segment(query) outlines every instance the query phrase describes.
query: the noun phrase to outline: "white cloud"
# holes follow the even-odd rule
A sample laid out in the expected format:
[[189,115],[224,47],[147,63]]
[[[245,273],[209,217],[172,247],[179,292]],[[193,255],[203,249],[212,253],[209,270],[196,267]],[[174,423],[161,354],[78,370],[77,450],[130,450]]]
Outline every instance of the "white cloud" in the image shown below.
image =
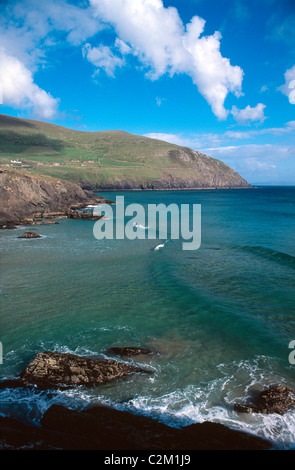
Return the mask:
[[267,170],[274,169],[276,168],[276,164],[269,162],[262,162],[258,160],[255,158],[246,158],[244,161],[244,167],[253,172],[257,170]]
[[272,184],[279,184],[287,181],[291,184],[295,183],[294,174],[295,176],[295,145],[290,146],[274,144],[248,144],[250,145],[232,146],[227,146],[216,148],[206,148],[201,150],[203,153],[221,160],[230,166],[247,180],[251,182],[272,182]]
[[10,2],[0,20],[0,42],[1,46],[0,57],[0,85],[2,92],[4,104],[25,109],[32,110],[35,115],[47,119],[52,118],[58,109],[58,100],[53,98],[49,93],[39,87],[34,81],[34,73],[41,68],[45,68],[47,64],[46,54],[49,48],[67,42],[72,45],[77,46],[84,42],[88,37],[93,35],[101,29],[101,25],[94,16],[92,8],[76,6],[64,0],[48,0],[44,2],[37,0]]
[[124,63],[123,59],[113,54],[112,50],[107,46],[101,45],[97,47],[92,47],[88,42],[83,48],[82,52],[84,57],[94,65],[98,70],[103,68],[107,75],[114,77],[114,72],[117,67],[122,67]]
[[121,39],[117,37],[115,41],[115,47],[117,47],[122,55],[124,55],[132,53],[132,48],[122,40]]
[[156,103],[158,107],[160,107],[162,103],[162,101],[161,97],[158,97],[157,95],[156,99]]
[[48,93],[37,86],[34,82],[32,73],[25,66],[21,61],[7,54],[2,47],[0,50],[0,87],[2,96],[3,104],[15,107],[24,108],[28,108],[32,110],[36,116],[47,119],[53,117],[56,112],[58,105],[58,100],[54,98]]
[[290,105],[291,104],[295,104],[295,64],[293,67],[287,70],[286,71],[284,75],[285,80],[285,84],[280,87],[279,86],[279,90],[289,98]]
[[65,0],[48,0],[44,3],[39,0],[27,0],[26,2],[18,1],[12,11],[15,27],[20,31],[25,32],[27,37],[31,37],[35,42],[42,40],[47,36],[57,31],[65,33],[65,37],[60,38],[61,43],[65,38],[70,43],[74,45],[80,45],[103,28],[101,24],[94,16],[94,12],[91,6],[84,7],[81,5],[75,5]]
[[266,85],[262,85],[260,89],[260,92],[263,93],[269,90],[269,87]]
[[[295,185],[295,145],[287,145],[285,142],[285,135],[294,133],[295,125],[295,121],[291,121],[281,128],[271,128],[251,131],[247,132],[241,131],[228,131],[222,134],[215,134],[211,133],[183,135],[181,134],[153,133],[145,134],[146,137],[163,140],[178,145],[192,148],[212,157],[216,158],[224,162],[234,169],[250,182],[257,181],[263,182],[272,181],[273,184],[278,184],[286,182],[286,174],[289,175],[288,182]],[[261,135],[276,133],[284,138],[283,144],[248,144],[238,145],[228,144],[234,140],[247,139]]]
[[294,135],[295,127],[295,121],[290,121],[281,127],[272,127],[260,129],[250,129],[246,131],[242,130],[229,130],[220,134],[216,133],[190,133],[186,135],[182,134],[162,133],[148,133],[144,135],[147,137],[162,140],[182,146],[186,146],[198,150],[201,148],[212,148],[217,149],[222,153],[222,149],[235,148],[241,148],[239,147],[220,147],[225,144],[243,140],[256,139],[268,135],[279,137],[282,137],[285,142],[286,137]]
[[177,10],[173,7],[165,8],[161,0],[102,0],[90,0],[91,4],[100,20],[113,26],[120,40],[124,42],[143,65],[149,69],[147,75],[150,79],[154,80],[167,73],[171,75],[182,73],[189,75],[200,92],[210,105],[215,115],[220,119],[225,119],[229,113],[224,106],[225,99],[230,91],[238,97],[241,93],[241,88],[243,73],[241,67],[230,65],[230,60],[222,56],[220,49],[221,34],[217,31],[213,35],[199,37],[204,33],[205,20],[197,16],[193,17],[190,23],[185,26],[181,20]]
[[246,124],[252,122],[256,122],[258,121],[263,122],[265,119],[264,113],[265,105],[261,103],[259,103],[254,107],[247,106],[243,109],[239,109],[235,106],[232,107],[231,113],[234,117],[237,122],[241,124]]
[[191,68],[190,73],[201,94],[202,94],[211,106],[214,113],[219,119],[226,119],[228,112],[224,106],[225,99],[229,92],[233,92],[236,96],[241,96],[241,87],[243,72],[240,67],[231,65],[229,59],[222,57],[220,50],[220,44],[221,34],[217,32],[210,36],[198,36],[203,30],[204,24],[200,24],[199,18],[194,17],[191,22],[187,27],[187,33],[184,39],[184,43],[191,56],[190,58]]
[[194,148],[198,147],[200,145],[200,141],[191,137],[185,137],[181,135],[168,133],[146,133],[148,134],[144,134],[144,136],[150,138],[160,140],[181,146],[187,147]]
[[237,159],[254,158],[260,160],[274,161],[283,160],[291,157],[294,158],[295,156],[295,146],[282,145],[276,144],[246,144],[248,145],[232,146],[225,146],[213,148],[207,148],[203,149],[204,153],[208,152],[208,154],[217,157],[223,157],[225,156],[229,159]]
[[[172,7],[165,8],[162,0],[91,0],[73,3],[68,0],[48,0],[44,2],[37,0],[17,1],[15,5],[11,3],[0,23],[0,44],[4,47],[7,54],[19,61],[33,74],[42,67],[46,67],[48,49],[57,45],[69,44],[76,47],[82,47],[83,55],[99,70],[104,69],[109,76],[114,76],[116,70],[126,64],[128,55],[134,55],[145,70],[148,78],[155,80],[164,75],[184,74],[190,77],[200,93],[210,105],[214,114],[220,119],[226,119],[230,111],[225,108],[226,97],[231,93],[238,97],[242,94],[241,90],[243,75],[243,70],[238,66],[233,66],[228,59],[221,54],[221,34],[217,32],[206,36],[204,19],[195,15],[187,25],[183,23],[176,8]],[[260,102],[255,108],[247,107],[243,111],[233,107],[232,112],[238,120],[249,122],[263,119],[263,106]],[[111,25],[117,36],[114,46],[102,44],[96,34],[103,29],[110,29]]]
[[162,97],[156,96],[156,103],[159,108],[166,100],[167,99]]

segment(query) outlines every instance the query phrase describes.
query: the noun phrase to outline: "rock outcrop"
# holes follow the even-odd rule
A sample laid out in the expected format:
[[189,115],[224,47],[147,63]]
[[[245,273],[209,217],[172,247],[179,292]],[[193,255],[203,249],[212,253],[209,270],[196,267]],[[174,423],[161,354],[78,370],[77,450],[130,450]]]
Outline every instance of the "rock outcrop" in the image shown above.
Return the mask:
[[114,380],[123,378],[133,373],[146,373],[151,371],[125,363],[110,359],[102,359],[90,358],[69,354],[46,351],[38,354],[21,374],[20,381],[24,386],[29,385],[36,385],[40,388],[64,388],[73,387],[78,385],[91,386],[104,384]]
[[236,412],[251,413],[263,413],[267,414],[276,413],[281,415],[288,411],[291,407],[295,406],[295,391],[290,388],[285,386],[280,385],[278,386],[273,386],[263,391],[248,404],[235,404],[234,408]]
[[27,231],[25,232],[24,232],[22,236],[18,237],[19,238],[26,239],[30,239],[41,238],[41,237],[38,233],[31,231]]
[[[221,424],[209,422],[189,425],[180,429],[168,426],[148,417],[104,406],[95,406],[81,411],[68,409],[60,405],[53,405],[44,413],[39,427],[19,422],[12,418],[0,417],[0,449],[57,449],[80,450],[262,450],[272,448],[272,442],[257,436],[227,427]],[[111,359],[95,359],[69,354],[45,351],[36,355],[20,375],[20,379],[13,379],[0,382],[0,389],[36,386],[42,389],[61,389],[78,386],[95,386],[126,377],[136,373],[151,373],[150,370]],[[139,347],[121,348],[120,353],[142,354],[150,352]]]
[[[0,213],[0,228],[7,228],[20,224],[32,224],[38,219],[58,217],[65,217],[80,218],[80,214],[78,210],[84,208],[88,205],[110,202],[92,192],[83,190],[78,184],[67,182],[48,177],[39,177],[12,170],[0,170],[0,198],[2,211]],[[83,218],[91,218],[89,211]]]

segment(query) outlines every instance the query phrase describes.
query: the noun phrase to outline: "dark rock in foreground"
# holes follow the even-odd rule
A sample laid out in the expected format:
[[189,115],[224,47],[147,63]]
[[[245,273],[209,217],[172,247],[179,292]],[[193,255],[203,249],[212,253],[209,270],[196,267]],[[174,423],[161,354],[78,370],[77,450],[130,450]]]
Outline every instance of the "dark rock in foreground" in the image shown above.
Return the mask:
[[41,388],[56,388],[71,387],[79,385],[90,386],[103,384],[113,380],[123,378],[133,373],[147,373],[151,371],[109,359],[99,359],[54,352],[43,352],[38,354],[22,373],[20,379],[24,385],[36,385]]
[[263,391],[250,403],[246,405],[240,404],[235,404],[234,408],[237,412],[252,413],[262,413],[269,414],[274,413],[283,414],[288,411],[291,407],[295,406],[295,391],[290,388],[283,386],[273,386],[268,389]]
[[129,357],[139,355],[145,355],[152,354],[154,353],[150,350],[138,347],[110,347],[107,352],[111,354],[114,354],[120,356],[127,356]]
[[22,236],[18,237],[19,238],[26,239],[41,238],[41,236],[35,232],[31,231],[28,231],[24,232]]
[[11,388],[16,389],[14,388],[24,387],[24,385],[22,381],[17,379],[9,379],[0,382],[0,389]]
[[191,425],[181,429],[172,428],[147,417],[136,415],[102,406],[98,406],[81,412],[67,409],[59,405],[54,405],[46,411],[41,421],[41,427],[29,426],[8,418],[0,418],[0,425],[2,448],[17,448],[44,449],[87,450],[263,450],[271,448],[271,443],[264,439],[239,431],[230,429],[223,425],[209,422]]
[[[179,429],[171,427],[144,416],[137,415],[103,406],[97,406],[81,411],[71,410],[59,405],[53,405],[44,415],[39,426],[21,423],[11,418],[0,417],[0,449],[34,449],[97,450],[233,450],[264,450],[272,447],[271,442],[256,436],[236,430],[230,429],[220,424],[207,422],[199,424],[195,424]],[[54,352],[42,352],[36,356],[21,374],[19,380],[8,380],[0,383],[0,388],[34,386],[41,388],[65,388],[80,385],[88,386],[103,384],[107,382],[125,377],[132,373],[145,373],[150,371],[124,363],[109,359],[95,359],[79,356]],[[134,354],[134,349],[141,351],[142,348],[130,348]]]

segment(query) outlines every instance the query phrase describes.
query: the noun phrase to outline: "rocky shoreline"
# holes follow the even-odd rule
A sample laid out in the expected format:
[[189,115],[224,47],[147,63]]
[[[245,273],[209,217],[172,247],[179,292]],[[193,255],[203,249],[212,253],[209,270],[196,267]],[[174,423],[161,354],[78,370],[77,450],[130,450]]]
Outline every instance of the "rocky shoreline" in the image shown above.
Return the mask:
[[241,431],[231,429],[221,424],[208,422],[190,425],[180,429],[170,427],[145,416],[136,415],[129,412],[118,410],[103,406],[97,406],[81,411],[72,410],[59,405],[52,405],[44,414],[39,427],[17,421],[11,418],[0,417],[1,440],[0,449],[5,450],[106,450],[242,450],[264,450],[271,449],[272,445],[269,441]]
[[84,209],[89,205],[96,205],[104,203],[112,204],[115,202],[98,195],[91,191],[84,190],[77,184],[67,182],[47,177],[42,178],[17,171],[7,170],[0,170],[0,198],[1,202],[0,221],[0,229],[13,229],[20,225],[38,225],[52,223],[56,223],[56,219],[65,218],[89,220],[97,220],[102,217],[98,214],[94,214],[90,211]]
[[[171,427],[145,416],[104,406],[94,406],[78,411],[59,405],[53,405],[44,413],[39,426],[17,421],[12,418],[0,417],[0,427],[1,431],[0,448],[4,450],[34,449],[95,450],[263,450],[270,449],[275,445],[268,440],[243,431],[232,429],[218,423],[206,422],[193,424],[180,428]],[[0,382],[0,389],[20,387],[48,390],[97,386],[113,381],[119,381],[134,374],[152,374],[153,370],[148,367],[135,365],[131,362],[109,358],[97,359],[65,353],[45,351],[39,353],[20,374],[19,378]],[[281,386],[273,386],[261,392],[255,399],[255,408],[239,404],[234,405],[235,412],[283,413],[295,405],[294,390]],[[110,348],[107,352],[124,358],[158,353],[138,347]]]

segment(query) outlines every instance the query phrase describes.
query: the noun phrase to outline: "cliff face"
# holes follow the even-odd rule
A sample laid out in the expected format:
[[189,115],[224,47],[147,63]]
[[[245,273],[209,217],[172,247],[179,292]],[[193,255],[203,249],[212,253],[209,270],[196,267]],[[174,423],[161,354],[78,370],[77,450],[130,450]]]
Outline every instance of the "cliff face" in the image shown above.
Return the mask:
[[91,192],[84,191],[79,185],[46,177],[38,177],[15,171],[0,170],[0,199],[1,203],[0,216],[0,225],[18,223],[37,213],[67,211],[72,205],[81,205],[94,204],[104,199]]
[[105,178],[102,183],[88,182],[82,182],[83,187],[88,189],[105,190],[137,190],[141,189],[146,190],[192,189],[211,189],[248,188],[252,187],[248,182],[232,169],[222,162],[199,152],[189,149],[182,149],[171,151],[169,153],[170,166],[159,169],[159,174],[157,178],[143,178],[139,175],[127,173],[123,177]]

